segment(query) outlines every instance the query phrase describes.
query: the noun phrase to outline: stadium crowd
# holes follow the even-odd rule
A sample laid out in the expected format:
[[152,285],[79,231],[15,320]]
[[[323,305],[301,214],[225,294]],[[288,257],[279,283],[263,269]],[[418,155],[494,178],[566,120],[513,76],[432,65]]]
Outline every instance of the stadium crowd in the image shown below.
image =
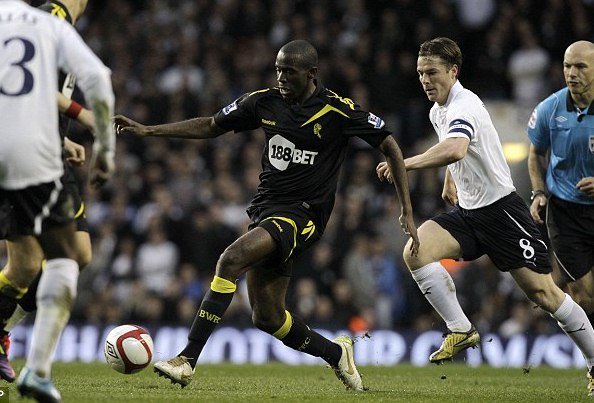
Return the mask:
[[[577,39],[594,40],[594,1],[582,0],[389,0],[301,0],[151,0],[145,1],[95,0],[77,26],[84,38],[112,71],[117,111],[147,125],[210,115],[246,91],[275,85],[274,71],[270,67],[278,48],[290,39],[309,39],[320,52],[320,77],[326,86],[385,119],[393,130],[406,158],[437,139],[426,119],[430,106],[416,81],[416,53],[421,42],[439,35],[456,39],[466,56],[461,72],[461,81],[483,98],[511,100],[527,114],[544,95],[563,86],[562,59],[565,46]],[[117,147],[117,175],[108,187],[98,192],[88,190],[86,200],[95,258],[80,276],[79,294],[72,320],[99,324],[140,323],[188,324],[213,275],[216,260],[225,247],[247,229],[246,207],[258,184],[263,132],[227,134],[210,142],[119,137]],[[322,240],[297,262],[288,300],[292,310],[314,326],[358,331],[388,328],[427,330],[439,323],[402,262],[402,251],[406,238],[398,224],[399,207],[392,186],[378,181],[374,171],[380,156],[363,143],[354,142],[343,170],[335,210]],[[515,289],[510,276],[499,273],[486,258],[468,264],[449,263],[463,307],[480,332],[498,331],[505,336],[528,331],[551,332],[559,331]],[[441,198],[442,170],[422,170],[409,175],[416,220],[420,223],[446,207]],[[251,325],[247,296],[240,286],[224,322],[232,315],[234,324]],[[87,142],[92,138],[81,128],[72,126],[72,139]]]

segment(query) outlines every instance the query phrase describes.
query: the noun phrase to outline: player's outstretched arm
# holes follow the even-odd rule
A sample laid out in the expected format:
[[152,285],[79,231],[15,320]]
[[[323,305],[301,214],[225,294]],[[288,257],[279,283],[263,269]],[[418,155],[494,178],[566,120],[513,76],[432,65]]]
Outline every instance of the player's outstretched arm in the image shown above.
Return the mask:
[[387,136],[379,147],[380,151],[385,155],[387,163],[392,174],[393,182],[396,188],[398,196],[400,201],[402,214],[399,218],[400,225],[404,232],[412,238],[411,249],[413,255],[416,255],[420,244],[414,219],[412,205],[410,197],[407,174],[402,153],[398,145],[392,136]]
[[57,95],[59,112],[62,113],[68,117],[75,120],[83,125],[88,131],[94,132],[95,126],[94,116],[92,112],[84,107],[73,100],[67,97],[58,91]]
[[205,139],[217,137],[227,131],[216,125],[214,117],[199,117],[178,122],[149,126],[144,125],[122,115],[118,115],[114,117],[114,125],[117,135],[130,134],[142,137],[148,136],[155,137],[181,138],[184,139]]

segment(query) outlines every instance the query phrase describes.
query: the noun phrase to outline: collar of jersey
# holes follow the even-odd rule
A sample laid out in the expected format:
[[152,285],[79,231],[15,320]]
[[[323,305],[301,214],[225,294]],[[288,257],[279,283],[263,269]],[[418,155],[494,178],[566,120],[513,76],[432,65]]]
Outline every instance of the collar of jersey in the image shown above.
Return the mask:
[[[568,112],[577,111],[577,109],[574,104],[569,91],[567,88],[566,95],[566,107]],[[592,103],[588,106],[586,115],[594,115],[594,101],[592,101]]]

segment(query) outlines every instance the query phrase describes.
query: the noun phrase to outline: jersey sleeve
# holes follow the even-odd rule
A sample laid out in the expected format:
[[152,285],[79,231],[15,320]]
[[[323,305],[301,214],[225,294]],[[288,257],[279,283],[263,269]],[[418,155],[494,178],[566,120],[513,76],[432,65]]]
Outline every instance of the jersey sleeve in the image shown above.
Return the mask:
[[478,121],[479,111],[472,108],[483,107],[479,104],[473,103],[467,105],[467,108],[455,107],[450,110],[447,114],[447,129],[444,134],[444,138],[458,138],[463,137],[467,138],[472,142],[475,138],[475,134],[479,126]]
[[533,111],[528,122],[527,129],[528,138],[535,147],[540,150],[546,150],[550,147],[549,124],[549,118],[551,111],[552,99],[548,98],[537,105]]
[[366,142],[371,146],[377,148],[387,136],[391,135],[391,133],[386,127],[384,120],[370,112],[365,111],[356,106],[349,113],[349,118],[346,122],[344,128],[344,134],[350,137],[353,136],[357,136]]
[[248,130],[253,130],[261,126],[256,117],[256,97],[254,94],[246,93],[239,97],[235,101],[223,108],[214,115],[215,122],[218,126],[227,131],[233,131],[238,132]]

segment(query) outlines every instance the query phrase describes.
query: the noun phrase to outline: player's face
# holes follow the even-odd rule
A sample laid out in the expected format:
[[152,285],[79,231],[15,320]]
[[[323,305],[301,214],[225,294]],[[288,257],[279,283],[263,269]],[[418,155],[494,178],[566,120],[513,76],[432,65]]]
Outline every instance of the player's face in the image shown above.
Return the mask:
[[447,66],[441,58],[434,56],[420,56],[417,61],[417,71],[422,87],[430,101],[436,102],[440,105],[446,104],[450,91],[456,80],[458,68],[455,64],[451,67]]
[[594,51],[588,50],[578,46],[570,46],[565,53],[563,65],[566,83],[571,94],[578,96],[584,96],[590,100],[594,97]]
[[308,98],[310,94],[309,90],[311,81],[315,73],[312,68],[305,67],[300,61],[298,56],[291,54],[287,54],[284,52],[279,52],[277,56],[275,66],[278,85],[282,97],[291,103],[298,103],[302,102]]

